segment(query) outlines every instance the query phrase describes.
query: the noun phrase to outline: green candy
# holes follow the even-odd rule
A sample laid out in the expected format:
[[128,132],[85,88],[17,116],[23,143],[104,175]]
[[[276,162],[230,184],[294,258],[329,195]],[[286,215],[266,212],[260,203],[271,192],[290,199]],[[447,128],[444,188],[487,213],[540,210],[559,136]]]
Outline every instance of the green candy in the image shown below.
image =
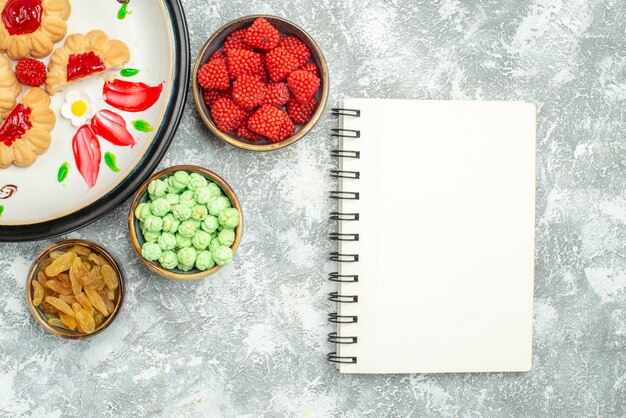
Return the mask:
[[188,173],[184,171],[178,171],[171,177],[170,178],[170,185],[179,189],[184,189],[189,183],[190,178]]
[[151,210],[154,216],[162,217],[166,215],[171,209],[171,205],[169,201],[165,198],[161,197],[153,201],[151,205]]
[[207,187],[209,188],[213,196],[217,197],[222,195],[222,191],[220,187],[217,184],[210,182]]
[[182,221],[188,220],[191,216],[191,208],[183,204],[178,204],[173,207],[172,212],[173,215],[177,220]]
[[189,266],[183,265],[179,263],[177,267],[180,270],[184,272],[187,272],[193,269],[193,265]]
[[162,255],[162,251],[160,247],[156,243],[152,242],[146,242],[142,247],[142,257],[149,261],[155,261],[159,259]]
[[202,174],[179,171],[166,178],[153,180],[148,186],[148,201],[138,205],[134,213],[140,224],[145,242],[142,247],[142,256],[149,261],[158,261],[163,268],[170,270],[177,268],[182,271],[189,271],[195,267],[202,271],[208,270],[217,264],[221,266],[231,263],[233,255],[231,247],[236,237],[235,229],[241,222],[240,212],[232,206],[232,202],[223,192],[219,185],[210,181]]
[[203,271],[207,270],[211,268],[215,265],[215,261],[213,259],[212,254],[208,251],[201,251],[197,256],[196,262],[195,264],[197,269]]
[[218,248],[222,245],[221,244],[217,238],[213,238],[210,243],[209,246],[209,251],[212,253]]
[[235,229],[239,224],[240,220],[239,211],[235,208],[227,208],[219,214],[218,220],[220,225],[226,228]]
[[195,191],[197,189],[201,187],[206,187],[208,183],[207,179],[202,175],[198,173],[191,173],[189,176],[189,182],[187,186],[189,190]]
[[156,242],[160,235],[160,232],[157,232],[143,231],[143,236],[145,241],[148,242]]
[[212,240],[211,235],[204,231],[200,230],[201,231],[197,231],[191,240],[193,247],[194,247],[199,250],[205,250],[209,245],[211,241]]
[[217,238],[221,245],[230,247],[234,242],[235,238],[235,233],[233,230],[229,229],[225,229],[221,231],[220,231]]
[[192,246],[191,239],[191,238],[184,237],[182,236],[178,233],[175,234],[176,240],[176,246],[180,249],[190,247]]
[[176,246],[176,238],[174,234],[167,232],[163,232],[159,237],[156,242],[163,251],[173,250]]
[[176,187],[173,183],[174,176],[173,178],[173,176],[166,178],[165,182],[167,186],[167,193],[170,194],[180,194],[182,188],[178,187]]
[[195,263],[197,255],[196,249],[192,247],[187,247],[178,251],[178,260],[181,265],[188,266],[193,266]]
[[201,204],[206,205],[210,200],[213,195],[209,187],[207,186],[203,186],[205,187],[200,187],[195,189],[194,192],[194,196],[198,204]]
[[178,194],[172,193],[168,193],[165,197],[165,198],[170,204],[172,206],[179,204],[180,200],[180,198]]
[[162,218],[152,215],[150,215],[144,220],[143,225],[146,231],[153,232],[159,232],[162,230],[163,222]]
[[163,217],[163,222],[162,231],[164,232],[168,232],[173,234],[177,232],[180,222],[173,215],[168,213],[168,214]]
[[214,216],[218,216],[222,211],[231,206],[231,204],[228,198],[224,196],[218,196],[209,202],[208,207],[209,213]]
[[210,234],[211,234],[217,230],[219,225],[217,217],[210,215],[208,215],[204,220],[201,225],[201,228],[206,232]]
[[166,195],[167,191],[167,185],[164,181],[157,179],[158,180],[153,180],[148,186],[148,192],[152,198],[158,198],[163,197]]
[[225,246],[221,246],[212,251],[211,253],[214,260],[218,265],[223,266],[231,263],[233,256],[233,252],[231,248]]
[[177,267],[178,263],[178,258],[176,253],[172,251],[164,251],[158,260],[161,266],[166,269],[171,270],[172,270]]
[[197,228],[196,224],[192,221],[188,220],[181,223],[178,229],[178,233],[182,236],[187,238],[191,238],[195,235]]
[[187,190],[180,195],[180,204],[184,205],[190,208],[193,208],[197,203],[194,197],[194,192],[189,190]]
[[203,221],[208,215],[208,211],[206,207],[207,206],[197,205],[192,208],[191,213],[191,219],[199,221]]
[[152,215],[151,209],[151,205],[150,201],[145,203],[140,203],[137,207],[135,211],[135,217],[140,221],[144,221],[146,217]]

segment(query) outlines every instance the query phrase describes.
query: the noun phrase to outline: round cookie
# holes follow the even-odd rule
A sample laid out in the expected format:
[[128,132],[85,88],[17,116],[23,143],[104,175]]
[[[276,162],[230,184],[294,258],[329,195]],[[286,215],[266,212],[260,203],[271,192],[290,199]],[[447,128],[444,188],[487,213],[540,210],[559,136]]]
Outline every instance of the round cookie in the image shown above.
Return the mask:
[[0,8],[2,15],[0,22],[0,51],[5,52],[15,61],[25,57],[31,56],[35,58],[42,58],[48,56],[52,51],[55,43],[61,41],[67,33],[67,21],[71,13],[71,5],[69,0],[44,0],[38,3],[33,1],[25,2],[21,0],[0,0]]

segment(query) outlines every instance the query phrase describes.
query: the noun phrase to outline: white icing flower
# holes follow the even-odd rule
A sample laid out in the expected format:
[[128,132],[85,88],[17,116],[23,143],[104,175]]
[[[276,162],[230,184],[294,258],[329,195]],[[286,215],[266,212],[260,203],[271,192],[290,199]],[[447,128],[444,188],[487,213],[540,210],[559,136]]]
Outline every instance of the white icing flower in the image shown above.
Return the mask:
[[66,95],[66,102],[61,109],[61,115],[66,119],[70,120],[72,125],[75,127],[80,127],[93,117],[95,113],[95,109],[93,105],[91,105],[91,97],[85,93],[73,90],[70,90]]

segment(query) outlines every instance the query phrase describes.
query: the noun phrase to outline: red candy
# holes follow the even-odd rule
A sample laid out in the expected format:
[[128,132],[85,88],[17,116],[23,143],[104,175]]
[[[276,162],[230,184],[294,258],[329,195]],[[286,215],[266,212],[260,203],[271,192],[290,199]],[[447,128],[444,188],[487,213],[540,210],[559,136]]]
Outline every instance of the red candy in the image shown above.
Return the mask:
[[298,36],[281,34],[267,19],[258,18],[249,27],[240,29],[227,36],[221,50],[214,53],[210,60],[200,68],[197,75],[198,83],[203,89],[203,100],[210,110],[213,121],[221,131],[236,134],[239,138],[253,142],[267,141],[280,142],[294,135],[298,124],[304,124],[308,122],[319,106],[316,96],[320,87],[319,69],[311,60],[312,52]]
[[291,98],[287,103],[286,110],[288,114],[294,123],[300,124],[304,124],[308,122],[314,113],[317,108],[318,104],[317,100],[313,97],[311,100],[303,102],[299,101],[295,98]]
[[200,68],[197,78],[200,85],[203,89],[226,90],[230,88],[230,79],[227,65],[225,57],[223,53],[221,54],[216,53],[209,61]]
[[311,53],[308,47],[304,43],[294,36],[289,36],[283,40],[280,46],[288,51],[295,57],[299,64],[301,66],[307,63],[311,57]]
[[215,123],[220,130],[228,133],[236,130],[243,122],[247,116],[247,112],[238,106],[229,98],[221,98],[216,101],[211,108],[211,115]]
[[19,81],[24,84],[29,86],[36,87],[40,86],[45,83],[47,74],[47,72],[45,64],[32,58],[21,58],[16,65],[16,75]]
[[267,51],[276,47],[279,43],[281,39],[280,33],[264,18],[258,18],[247,30],[244,36],[244,40],[246,44],[253,48]]
[[265,99],[262,104],[269,104],[278,107],[284,106],[290,98],[290,93],[286,83],[282,82],[278,83],[270,83],[267,87],[266,92]]
[[266,95],[266,86],[258,77],[249,75],[243,75],[233,82],[232,98],[237,105],[247,110],[251,110],[263,103]]
[[298,70],[290,74],[287,80],[288,86],[296,99],[303,102],[306,102],[312,99],[315,94],[318,90],[320,85],[320,80],[317,76],[306,71]]

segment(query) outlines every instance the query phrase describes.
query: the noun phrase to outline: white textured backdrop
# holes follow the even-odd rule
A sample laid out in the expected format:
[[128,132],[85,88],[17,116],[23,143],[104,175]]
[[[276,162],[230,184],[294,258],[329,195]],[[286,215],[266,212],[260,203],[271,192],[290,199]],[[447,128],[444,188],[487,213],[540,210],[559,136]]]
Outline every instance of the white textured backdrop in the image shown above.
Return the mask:
[[325,361],[325,353],[331,349],[325,338],[332,328],[325,317],[334,307],[324,296],[333,288],[324,278],[335,267],[326,258],[333,247],[325,238],[333,226],[326,218],[333,207],[325,192],[334,186],[326,173],[336,164],[328,155],[334,142],[327,133],[335,123],[328,115],[309,136],[290,148],[269,154],[250,154],[220,143],[203,126],[189,97],[186,113],[175,140],[161,165],[198,164],[221,173],[240,195],[246,218],[246,233],[233,265],[206,281],[176,284],[151,274],[136,257],[128,239],[126,221],[128,202],[91,226],[69,235],[100,242],[124,263],[128,281],[126,302],[116,322],[105,332],[87,341],[64,341],[45,334],[31,317],[22,292],[31,259],[52,241],[18,244],[0,244],[0,416],[170,416],[175,417],[238,416],[370,416],[557,417],[626,415],[626,152],[624,124],[626,89],[626,4],[620,0],[400,0],[378,1],[347,0],[249,1],[184,0],[189,22],[194,56],[210,33],[229,20],[246,14],[268,13],[286,17],[307,29],[319,41],[330,64],[332,104],[343,95],[432,99],[522,99],[538,104],[537,235],[534,370],[526,374],[373,376],[341,376]]

